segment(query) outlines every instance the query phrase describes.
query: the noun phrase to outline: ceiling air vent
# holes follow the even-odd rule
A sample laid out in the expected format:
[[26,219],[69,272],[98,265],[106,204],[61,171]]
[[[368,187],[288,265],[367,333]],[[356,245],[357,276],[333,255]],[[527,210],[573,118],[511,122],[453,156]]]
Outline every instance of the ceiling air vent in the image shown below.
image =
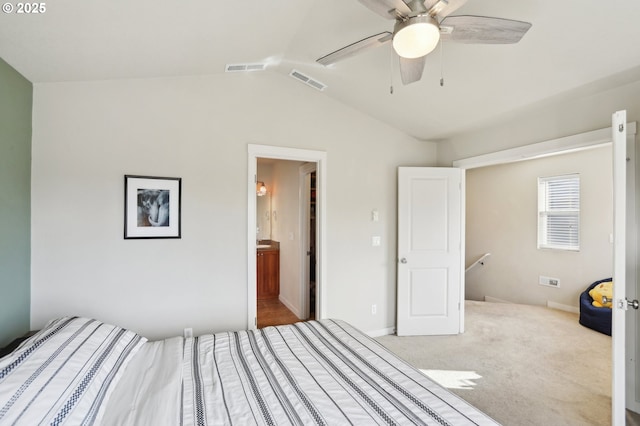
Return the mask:
[[305,84],[317,90],[322,91],[326,89],[327,85],[316,80],[304,74],[297,70],[293,69],[289,74],[292,78],[296,79]]
[[250,63],[246,64],[227,64],[224,72],[243,72],[260,71],[264,71],[266,68],[266,64],[262,63]]

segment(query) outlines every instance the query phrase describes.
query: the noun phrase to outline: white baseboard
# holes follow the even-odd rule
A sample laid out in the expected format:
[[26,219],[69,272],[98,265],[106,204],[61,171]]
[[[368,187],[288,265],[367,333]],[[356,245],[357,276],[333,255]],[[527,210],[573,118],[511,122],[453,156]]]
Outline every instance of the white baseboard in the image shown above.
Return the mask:
[[485,302],[498,303],[504,303],[508,304],[512,303],[512,302],[502,299],[497,298],[490,296],[485,296],[484,299]]
[[573,306],[561,304],[555,302],[547,301],[547,307],[550,308],[564,311],[578,314],[580,313],[579,308]]
[[292,312],[300,319],[303,319],[299,309],[292,304],[285,298],[281,295],[279,295],[279,301],[282,303]]
[[371,337],[379,337],[387,335],[395,334],[395,327],[390,327],[384,329],[372,331],[368,331],[366,334]]

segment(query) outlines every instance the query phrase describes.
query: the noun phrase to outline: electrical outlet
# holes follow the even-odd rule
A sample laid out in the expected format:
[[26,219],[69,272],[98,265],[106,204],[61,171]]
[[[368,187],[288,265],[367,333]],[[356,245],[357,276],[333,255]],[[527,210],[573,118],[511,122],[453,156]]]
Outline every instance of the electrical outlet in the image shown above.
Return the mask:
[[373,236],[372,239],[372,246],[376,247],[381,245],[381,237],[379,236]]
[[191,328],[185,328],[184,331],[184,336],[185,338],[189,338],[193,337],[193,329]]
[[377,306],[376,304],[372,304],[371,309],[371,313],[372,315],[376,315],[377,313]]

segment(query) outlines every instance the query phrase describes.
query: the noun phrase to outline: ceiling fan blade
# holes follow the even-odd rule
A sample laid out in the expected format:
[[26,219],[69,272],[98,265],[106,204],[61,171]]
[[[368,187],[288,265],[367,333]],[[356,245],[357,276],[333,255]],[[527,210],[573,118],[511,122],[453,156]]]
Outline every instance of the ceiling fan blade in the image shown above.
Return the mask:
[[427,9],[432,16],[437,16],[441,19],[449,15],[454,12],[465,4],[468,0],[426,0],[425,5]]
[[426,56],[421,57],[413,59],[404,58],[399,56],[400,64],[400,71],[402,83],[405,85],[407,85],[420,80],[422,76],[426,60]]
[[440,24],[441,30],[441,39],[444,41],[453,41],[461,43],[474,44],[511,44],[519,42],[532,25],[531,23],[520,21],[499,18],[479,16],[451,16],[444,19]]
[[389,32],[382,32],[351,44],[328,54],[315,61],[325,66],[330,65],[344,59],[354,56],[362,51],[377,47],[388,42],[392,39],[392,34]]
[[387,19],[395,19],[400,16],[401,17],[406,16],[411,13],[411,10],[404,1],[400,0],[357,0],[372,11]]

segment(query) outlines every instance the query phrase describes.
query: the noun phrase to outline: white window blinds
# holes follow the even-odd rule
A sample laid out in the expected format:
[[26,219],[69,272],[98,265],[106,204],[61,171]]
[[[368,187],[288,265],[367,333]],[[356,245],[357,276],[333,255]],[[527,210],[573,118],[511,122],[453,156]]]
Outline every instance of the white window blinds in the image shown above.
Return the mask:
[[580,197],[580,178],[578,174],[538,178],[538,248],[546,248],[579,251]]

